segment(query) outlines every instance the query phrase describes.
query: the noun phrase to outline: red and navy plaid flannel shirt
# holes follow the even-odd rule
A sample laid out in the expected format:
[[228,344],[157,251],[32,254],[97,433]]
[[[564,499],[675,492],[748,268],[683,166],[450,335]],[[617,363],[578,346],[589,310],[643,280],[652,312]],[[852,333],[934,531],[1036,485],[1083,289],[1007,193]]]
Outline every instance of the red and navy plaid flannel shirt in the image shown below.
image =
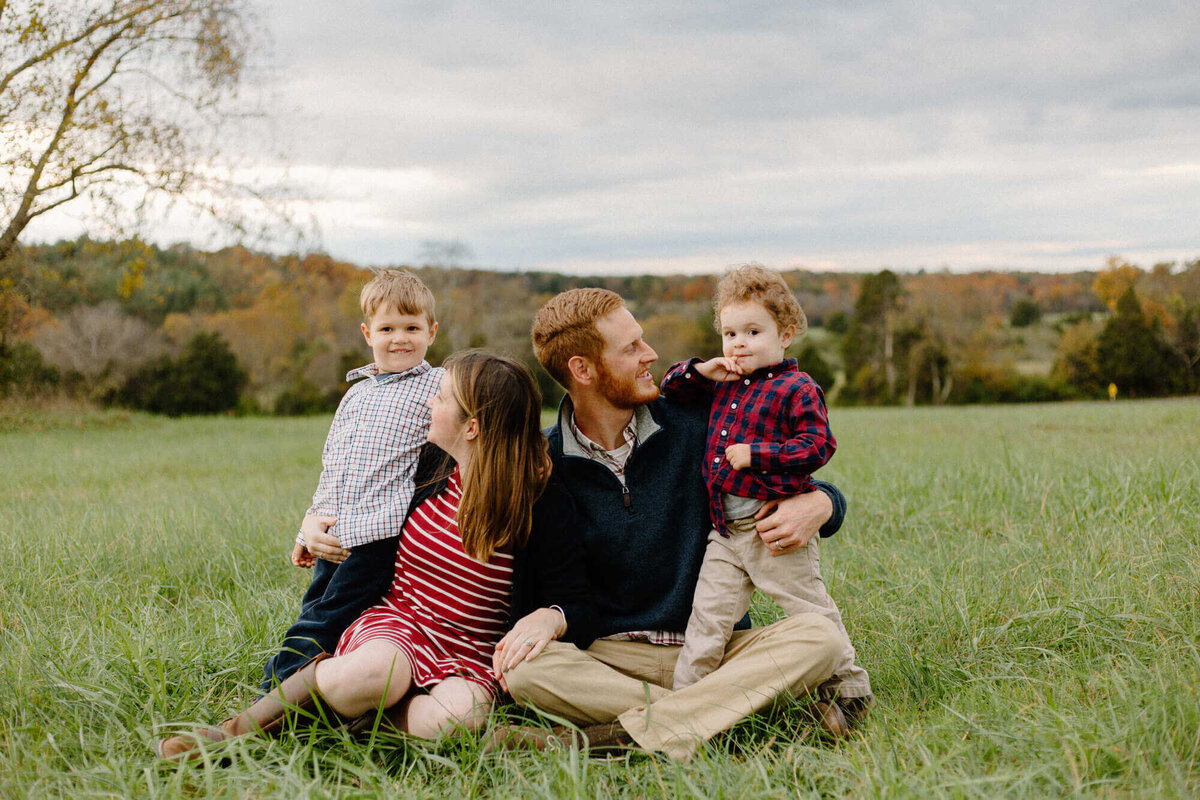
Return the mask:
[[[703,359],[695,358],[675,364],[665,375],[661,387],[663,395],[672,401],[694,403],[707,400],[711,405],[703,475],[710,494],[710,515],[715,528],[723,535],[729,535],[723,512],[722,494],[767,500],[787,497],[814,490],[809,475],[830,460],[836,448],[821,389],[807,374],[799,371],[795,359],[789,359],[729,382],[712,382],[695,371],[694,365]],[[724,456],[727,444],[749,443],[751,452],[750,468],[734,470]]]

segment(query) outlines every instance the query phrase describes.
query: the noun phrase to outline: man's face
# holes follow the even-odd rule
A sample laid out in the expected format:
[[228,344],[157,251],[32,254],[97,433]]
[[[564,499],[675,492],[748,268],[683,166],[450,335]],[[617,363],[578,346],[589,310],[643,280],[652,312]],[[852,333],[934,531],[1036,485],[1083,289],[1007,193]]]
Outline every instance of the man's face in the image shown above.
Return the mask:
[[655,400],[660,392],[648,368],[658,358],[657,353],[642,339],[643,331],[627,308],[622,307],[596,320],[596,327],[606,343],[597,364],[597,387],[602,397],[617,408],[632,409]]

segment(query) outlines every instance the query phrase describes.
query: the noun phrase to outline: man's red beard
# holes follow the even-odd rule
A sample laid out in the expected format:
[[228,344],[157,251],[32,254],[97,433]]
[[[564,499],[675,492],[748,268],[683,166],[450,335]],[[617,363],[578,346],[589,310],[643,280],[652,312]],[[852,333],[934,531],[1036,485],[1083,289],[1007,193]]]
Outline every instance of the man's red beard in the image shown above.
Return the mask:
[[597,371],[597,387],[602,397],[614,406],[618,408],[631,410],[651,402],[659,396],[659,390],[657,386],[652,384],[644,388],[639,386],[636,378],[618,379],[611,373],[602,359],[598,359],[596,363]]

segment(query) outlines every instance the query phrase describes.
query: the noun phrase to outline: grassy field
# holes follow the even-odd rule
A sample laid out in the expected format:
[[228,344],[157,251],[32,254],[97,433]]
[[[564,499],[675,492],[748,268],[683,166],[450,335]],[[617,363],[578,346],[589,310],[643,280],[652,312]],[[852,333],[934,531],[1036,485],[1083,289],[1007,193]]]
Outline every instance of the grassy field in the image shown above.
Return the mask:
[[[307,574],[287,564],[294,529],[313,489],[327,419],[166,419],[132,414],[0,429],[0,797],[453,797],[475,794],[508,797],[1046,796],[1189,797],[1200,792],[1200,401],[1159,402],[933,409],[833,409],[840,452],[821,474],[841,486],[852,504],[847,526],[822,549],[824,570],[879,697],[879,707],[858,734],[839,744],[823,743],[790,702],[720,738],[687,766],[641,756],[593,761],[573,753],[482,756],[476,739],[424,744],[391,737],[366,745],[329,732],[305,732],[276,741],[252,738],[231,745],[232,766],[159,764],[148,748],[159,733],[180,722],[217,721],[249,700],[262,662],[294,616]],[[760,603],[759,620],[774,613]]]

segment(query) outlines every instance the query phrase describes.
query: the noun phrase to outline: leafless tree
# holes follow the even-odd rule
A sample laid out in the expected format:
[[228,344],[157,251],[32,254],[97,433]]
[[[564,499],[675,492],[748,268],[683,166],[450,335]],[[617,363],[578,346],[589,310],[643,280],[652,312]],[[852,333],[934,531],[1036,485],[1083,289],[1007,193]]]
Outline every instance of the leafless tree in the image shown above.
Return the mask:
[[91,380],[105,373],[115,369],[121,377],[133,370],[138,364],[165,351],[165,346],[157,332],[147,323],[122,313],[116,301],[107,301],[97,306],[77,306],[52,323],[42,326],[34,337],[35,343],[49,362],[65,370],[76,371]]

